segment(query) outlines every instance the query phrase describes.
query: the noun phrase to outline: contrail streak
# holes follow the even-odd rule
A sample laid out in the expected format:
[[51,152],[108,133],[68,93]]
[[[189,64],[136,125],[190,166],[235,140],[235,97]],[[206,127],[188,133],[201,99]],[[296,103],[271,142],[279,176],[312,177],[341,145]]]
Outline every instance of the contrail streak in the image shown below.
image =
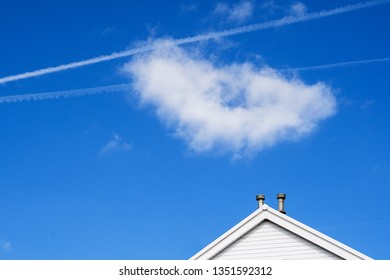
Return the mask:
[[[267,29],[284,26],[300,22],[304,22],[322,18],[334,15],[341,14],[371,7],[388,3],[390,2],[390,0],[377,0],[375,1],[370,1],[353,4],[333,9],[310,13],[299,16],[288,16],[283,18],[262,23],[245,26],[222,31],[207,33],[185,38],[173,40],[174,44],[179,45],[192,43],[207,40],[220,38],[240,34]],[[152,44],[135,48],[119,52],[115,52],[109,55],[105,55],[85,60],[42,69],[15,75],[0,78],[0,84],[4,84],[8,82],[39,76],[47,74],[80,67],[114,59],[131,56],[135,54],[142,53],[156,49],[157,47]]]
[[[38,101],[42,100],[55,99],[67,97],[74,97],[107,93],[121,92],[122,91],[131,90],[132,87],[131,84],[118,84],[116,85],[104,86],[98,87],[70,90],[63,91],[59,91],[40,93],[25,94],[17,95],[12,95],[4,96],[0,97],[0,104],[5,103],[12,103],[28,101]],[[378,58],[374,59],[360,60],[328,64],[313,66],[292,68],[278,69],[278,71],[291,71],[320,70],[329,68],[333,68],[342,67],[361,64],[390,61],[390,58]]]
[[278,70],[285,71],[297,71],[316,70],[320,70],[324,69],[333,68],[344,67],[358,64],[362,64],[379,62],[383,62],[390,61],[390,58],[377,58],[379,59],[374,59],[360,60],[343,62],[337,63],[320,65],[303,67],[291,68],[280,69]]
[[66,97],[73,97],[89,95],[118,92],[128,90],[131,88],[131,84],[117,84],[119,85],[114,85],[97,87],[80,89],[63,91],[48,92],[42,93],[37,93],[16,95],[12,95],[4,96],[0,97],[0,103],[11,103],[27,101],[36,101],[52,99],[56,99]]

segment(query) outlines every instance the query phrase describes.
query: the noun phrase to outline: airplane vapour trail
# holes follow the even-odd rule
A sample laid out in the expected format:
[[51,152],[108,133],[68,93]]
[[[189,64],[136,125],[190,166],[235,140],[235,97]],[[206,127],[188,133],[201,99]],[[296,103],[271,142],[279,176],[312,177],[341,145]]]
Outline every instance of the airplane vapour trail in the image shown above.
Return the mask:
[[[115,85],[97,87],[71,90],[62,91],[58,91],[41,93],[35,93],[15,95],[0,96],[0,104],[5,103],[11,103],[29,101],[37,101],[51,99],[56,99],[66,97],[75,97],[87,95],[92,95],[106,93],[111,93],[129,90],[132,88],[130,84],[119,84]],[[385,62],[390,61],[390,57],[386,58],[379,58],[375,59],[359,60],[336,63],[320,65],[304,67],[290,68],[283,69],[279,69],[279,71],[294,71],[317,70],[349,66],[361,64],[373,63],[380,62]]]
[[63,91],[48,92],[42,93],[37,93],[16,95],[12,95],[4,96],[0,97],[0,103],[11,103],[27,101],[35,101],[52,99],[56,99],[66,97],[73,97],[89,95],[118,92],[128,90],[131,88],[131,84],[117,84],[119,85],[114,85],[97,87],[80,89]]
[[[196,42],[224,37],[261,30],[284,26],[300,22],[304,22],[339,14],[350,12],[375,6],[385,4],[390,2],[390,0],[378,0],[374,1],[370,1],[353,4],[329,10],[325,10],[318,12],[309,13],[298,16],[289,16],[276,20],[274,20],[258,24],[249,25],[222,31],[208,33],[180,39],[173,40],[173,43],[177,45],[187,44]],[[115,52],[109,55],[105,55],[85,60],[42,69],[15,75],[0,78],[0,84],[4,84],[8,82],[39,76],[47,74],[80,67],[114,59],[131,56],[135,54],[146,52],[156,49],[152,42],[151,44],[119,52]]]
[[298,16],[287,16],[280,19],[257,24],[248,25],[223,31],[214,32],[176,40],[175,41],[176,45],[182,44],[205,40],[214,39],[245,33],[289,25],[300,22],[304,22],[322,18],[354,11],[379,5],[385,4],[390,2],[390,0],[381,0],[377,1],[370,1],[353,4],[329,10],[325,10],[318,12],[309,13]]
[[381,58],[373,59],[361,60],[351,61],[336,63],[320,65],[303,67],[292,68],[280,69],[282,71],[297,71],[314,70],[318,70],[331,68],[335,68],[360,64],[372,63],[379,62],[383,62],[390,61],[390,60],[389,56],[388,58]]

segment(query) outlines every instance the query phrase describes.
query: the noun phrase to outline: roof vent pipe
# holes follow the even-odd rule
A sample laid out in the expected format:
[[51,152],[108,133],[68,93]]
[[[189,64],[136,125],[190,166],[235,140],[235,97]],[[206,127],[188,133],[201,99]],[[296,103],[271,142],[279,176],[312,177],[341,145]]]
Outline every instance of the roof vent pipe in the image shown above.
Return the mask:
[[265,197],[265,195],[263,194],[258,194],[256,197],[257,202],[258,200],[258,208],[261,208],[262,205],[264,205]]
[[286,198],[286,194],[280,193],[278,195],[277,193],[278,205],[278,211],[284,214],[286,214],[284,207],[284,201]]

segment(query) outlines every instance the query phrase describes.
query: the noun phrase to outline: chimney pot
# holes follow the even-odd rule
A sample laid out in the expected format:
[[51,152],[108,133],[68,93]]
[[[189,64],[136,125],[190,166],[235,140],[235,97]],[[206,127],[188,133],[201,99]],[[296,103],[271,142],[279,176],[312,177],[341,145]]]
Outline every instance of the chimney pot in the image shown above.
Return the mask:
[[284,201],[286,198],[286,194],[282,193],[278,193],[280,194],[277,194],[278,204],[278,211],[284,214],[286,214],[284,207]]
[[262,205],[264,205],[265,197],[265,195],[263,194],[258,194],[256,197],[257,202],[258,200],[258,208],[261,208]]

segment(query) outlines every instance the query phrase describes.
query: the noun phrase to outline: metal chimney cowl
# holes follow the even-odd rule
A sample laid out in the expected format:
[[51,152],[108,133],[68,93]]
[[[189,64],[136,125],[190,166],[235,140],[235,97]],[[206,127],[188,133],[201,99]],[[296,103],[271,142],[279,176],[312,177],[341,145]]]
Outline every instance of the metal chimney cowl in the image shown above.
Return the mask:
[[258,200],[258,208],[261,208],[262,205],[264,205],[265,197],[265,195],[263,194],[258,194],[256,197],[257,202]]
[[285,209],[284,201],[286,198],[286,194],[282,193],[278,193],[277,195],[278,203],[278,211],[284,214],[286,214]]

